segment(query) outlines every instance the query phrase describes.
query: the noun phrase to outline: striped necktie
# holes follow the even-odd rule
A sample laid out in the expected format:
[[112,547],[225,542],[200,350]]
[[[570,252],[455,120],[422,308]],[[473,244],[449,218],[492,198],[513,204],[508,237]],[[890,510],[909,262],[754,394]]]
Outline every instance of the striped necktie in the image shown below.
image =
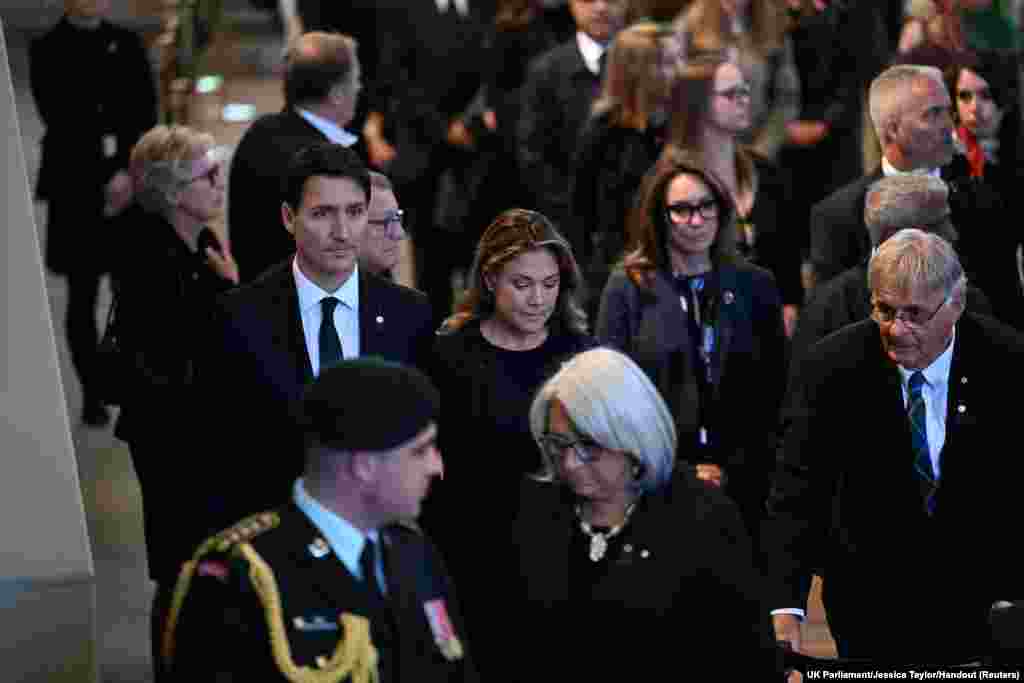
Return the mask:
[[927,433],[927,416],[926,405],[922,390],[925,380],[922,371],[916,371],[911,376],[908,383],[908,414],[911,426],[912,444],[914,455],[914,474],[919,483],[926,513],[930,516],[935,512],[935,495],[938,488],[938,482],[935,476],[930,455]]

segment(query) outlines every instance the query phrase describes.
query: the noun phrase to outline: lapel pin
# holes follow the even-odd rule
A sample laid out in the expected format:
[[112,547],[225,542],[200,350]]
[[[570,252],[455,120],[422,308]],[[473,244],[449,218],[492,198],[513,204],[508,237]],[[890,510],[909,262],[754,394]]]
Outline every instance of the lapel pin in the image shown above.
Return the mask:
[[723,294],[723,302],[728,305],[732,304],[735,299],[734,293],[730,290],[726,290]]
[[323,669],[327,667],[328,663],[328,659],[325,656],[321,655],[316,657],[315,661],[318,668]]
[[966,384],[968,383],[968,379],[966,376],[962,376],[964,377],[961,377],[961,384]]
[[115,53],[117,50],[117,44],[116,42],[112,42],[108,44],[108,48],[107,49],[109,53]]
[[650,556],[650,552],[645,549],[640,552],[641,559],[648,559]]
[[330,548],[324,539],[318,537],[308,546],[309,552],[314,558],[319,559],[325,556],[330,552]]
[[633,550],[633,546],[630,544],[625,544],[623,547],[623,551],[626,553],[631,553]]
[[961,414],[966,413],[966,406],[963,404],[959,404],[957,407],[957,411]]
[[300,616],[298,616],[293,619],[293,624],[296,629],[301,630],[305,628],[305,620]]
[[378,315],[375,320],[377,324],[382,324],[384,320],[383,316]]

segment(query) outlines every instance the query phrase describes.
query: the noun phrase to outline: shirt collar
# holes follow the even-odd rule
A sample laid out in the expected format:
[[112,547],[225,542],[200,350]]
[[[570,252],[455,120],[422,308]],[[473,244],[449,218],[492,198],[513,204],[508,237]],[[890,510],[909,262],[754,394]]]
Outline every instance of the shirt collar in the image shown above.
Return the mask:
[[295,257],[292,263],[292,269],[297,291],[300,312],[304,313],[314,307],[319,306],[322,299],[331,296],[338,298],[344,306],[354,311],[358,310],[359,298],[359,270],[357,264],[348,278],[338,290],[332,293],[324,290],[309,279],[301,270]]
[[353,575],[360,576],[359,559],[367,538],[379,545],[379,533],[376,529],[363,533],[342,517],[331,511],[309,494],[304,486],[304,480],[300,477],[295,482],[293,488],[293,498],[296,505],[310,520],[313,525],[323,534],[324,538],[335,554]]
[[296,107],[295,111],[308,122],[327,137],[332,142],[346,147],[350,147],[358,141],[358,137],[338,125],[332,121],[317,115],[307,110]]
[[883,156],[882,159],[882,169],[884,177],[907,175],[927,175],[941,179],[941,168],[926,169],[928,168],[915,169],[908,171],[902,171],[896,168]]
[[605,51],[606,47],[596,41],[584,32],[580,31],[576,33],[576,42],[584,62],[588,70],[595,75],[600,73],[600,59]]
[[[932,390],[948,383],[951,366],[952,354],[955,342],[956,331],[955,326],[948,346],[930,365],[922,370],[927,384]],[[903,386],[906,390],[910,377],[917,371],[898,366]]]

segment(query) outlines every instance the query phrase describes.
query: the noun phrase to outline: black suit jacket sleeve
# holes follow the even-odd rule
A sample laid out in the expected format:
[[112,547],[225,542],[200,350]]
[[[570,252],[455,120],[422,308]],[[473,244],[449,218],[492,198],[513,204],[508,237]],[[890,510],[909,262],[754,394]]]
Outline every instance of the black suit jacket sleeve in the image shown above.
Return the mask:
[[870,242],[863,219],[865,195],[870,184],[883,176],[879,168],[873,175],[863,177],[841,188],[827,198],[812,207],[810,217],[810,261],[814,270],[817,285],[826,282],[845,270],[861,263],[870,254]]
[[521,98],[522,105],[517,134],[517,150],[520,167],[525,181],[539,205],[534,208],[559,218],[567,212],[569,202],[567,177],[552,163],[552,155],[556,154],[562,141],[556,140],[552,132],[564,130],[564,113],[559,109],[560,98],[557,93],[557,74],[553,65],[552,52],[548,52],[535,59],[530,65]]

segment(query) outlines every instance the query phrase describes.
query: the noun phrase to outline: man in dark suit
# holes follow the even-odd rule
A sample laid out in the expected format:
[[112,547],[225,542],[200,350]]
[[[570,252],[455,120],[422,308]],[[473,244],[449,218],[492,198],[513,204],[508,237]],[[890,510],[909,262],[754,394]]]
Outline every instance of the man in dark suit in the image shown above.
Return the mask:
[[964,661],[985,653],[989,645],[988,614],[994,601],[1012,599],[1021,589],[1015,570],[1016,547],[1005,538],[1006,521],[1017,518],[1021,462],[1007,447],[1019,441],[1019,411],[1005,380],[1024,376],[1024,336],[990,318],[965,312],[966,278],[951,244],[939,236],[910,228],[887,239],[873,256],[869,270],[873,318],[850,325],[812,346],[796,370],[799,395],[784,416],[783,446],[761,539],[777,593],[770,596],[777,637],[800,647],[799,611],[805,604],[811,570],[824,570],[824,606],[840,655],[898,664],[946,664]]
[[290,46],[284,85],[286,105],[283,111],[261,117],[243,135],[232,160],[228,183],[228,224],[232,250],[238,264],[242,283],[252,281],[267,268],[294,252],[294,242],[280,224],[281,188],[280,174],[296,151],[311,144],[328,141],[352,148],[365,158],[360,137],[344,129],[352,120],[361,86],[361,72],[354,41],[348,36],[315,32],[305,34]]
[[[917,228],[940,235],[955,246],[958,234],[950,218],[948,185],[933,176],[901,175],[882,178],[871,185],[865,199],[864,219],[872,250],[901,229]],[[791,358],[799,358],[814,343],[845,326],[867,318],[871,313],[870,293],[867,283],[868,262],[866,258],[861,264],[849,269],[815,289],[811,299],[802,311],[791,345]],[[992,308],[985,294],[975,287],[967,285],[967,307],[974,312],[992,316]]]
[[[626,5],[622,0],[570,0],[569,5],[576,24],[576,35],[568,41],[541,55],[531,64],[522,95],[522,110],[517,137],[520,169],[533,197],[532,208],[541,212],[564,230],[571,230],[569,183],[578,137],[600,88],[605,50],[623,21]],[[583,254],[583,235],[566,234],[577,254]]]
[[100,337],[95,314],[100,281],[118,256],[111,216],[126,205],[132,183],[126,168],[133,145],[157,120],[156,94],[150,62],[138,34],[105,21],[110,8],[110,0],[65,0],[65,15],[49,32],[32,42],[29,54],[30,88],[45,131],[35,198],[47,203],[47,222],[45,264],[51,272],[67,278],[66,334],[72,362],[82,386],[83,400],[82,421],[89,426],[104,426],[110,421],[98,388],[105,378],[97,376],[96,351]]
[[[870,247],[863,221],[864,198],[868,187],[880,177],[912,172],[939,175],[939,169],[949,163],[953,154],[953,127],[950,111],[951,102],[940,71],[931,67],[903,65],[889,68],[872,81],[869,93],[870,116],[883,152],[882,165],[872,173],[846,185],[811,208],[810,223],[810,262],[816,284],[824,283],[848,268],[856,266],[868,256]],[[954,215],[954,225],[968,225],[959,217]]]
[[358,250],[366,232],[370,187],[368,171],[352,150],[325,142],[299,151],[290,164],[284,178],[284,199],[278,210],[286,230],[295,238],[296,255],[267,270],[259,279],[226,295],[218,304],[211,339],[211,350],[203,360],[198,376],[215,422],[213,440],[224,458],[214,464],[229,482],[241,461],[231,454],[271,453],[249,477],[245,487],[225,485],[226,506],[238,517],[271,507],[285,497],[287,486],[299,473],[301,464],[294,454],[300,452],[301,440],[293,418],[304,387],[324,368],[343,359],[370,355],[421,366],[434,338],[430,308],[423,294],[369,274],[357,267]]
[[336,365],[319,376],[304,398],[302,414],[306,466],[282,507],[250,517],[204,543],[182,573],[177,589],[184,602],[172,615],[164,652],[170,669],[181,681],[359,681],[444,683],[476,680],[451,582],[434,547],[413,522],[433,478],[444,471],[436,441],[440,395],[420,371],[376,359],[361,359]]

